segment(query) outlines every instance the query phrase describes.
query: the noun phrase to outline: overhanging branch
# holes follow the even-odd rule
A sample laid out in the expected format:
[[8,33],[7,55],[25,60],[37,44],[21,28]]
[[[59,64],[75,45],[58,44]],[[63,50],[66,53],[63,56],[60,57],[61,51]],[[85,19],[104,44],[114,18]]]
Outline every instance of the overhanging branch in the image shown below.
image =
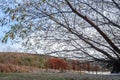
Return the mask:
[[106,41],[114,50],[120,54],[120,50],[108,37],[102,30],[101,32],[101,29],[93,22],[86,16],[83,15],[73,8],[73,7],[68,0],[65,0],[68,5],[73,12],[83,19],[95,28],[99,33]]

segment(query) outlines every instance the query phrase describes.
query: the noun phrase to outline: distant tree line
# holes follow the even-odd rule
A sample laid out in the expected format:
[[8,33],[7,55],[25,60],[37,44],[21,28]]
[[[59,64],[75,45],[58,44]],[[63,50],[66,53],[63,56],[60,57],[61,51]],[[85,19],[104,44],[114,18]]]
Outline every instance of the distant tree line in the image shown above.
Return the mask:
[[80,71],[102,71],[102,67],[99,65],[94,63],[88,62],[82,63],[78,60],[66,60],[58,58],[49,58],[46,62],[46,67],[45,68],[49,69],[53,69],[62,71],[67,70]]

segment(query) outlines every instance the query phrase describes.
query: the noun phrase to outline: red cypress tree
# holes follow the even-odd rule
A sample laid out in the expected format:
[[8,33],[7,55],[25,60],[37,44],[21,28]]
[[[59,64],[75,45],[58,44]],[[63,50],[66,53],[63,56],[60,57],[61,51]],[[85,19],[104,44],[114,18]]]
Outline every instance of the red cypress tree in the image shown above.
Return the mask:
[[46,66],[47,64],[48,68],[53,69],[58,69],[62,71],[67,69],[68,66],[67,61],[66,63],[63,59],[55,58],[49,58],[46,63]]

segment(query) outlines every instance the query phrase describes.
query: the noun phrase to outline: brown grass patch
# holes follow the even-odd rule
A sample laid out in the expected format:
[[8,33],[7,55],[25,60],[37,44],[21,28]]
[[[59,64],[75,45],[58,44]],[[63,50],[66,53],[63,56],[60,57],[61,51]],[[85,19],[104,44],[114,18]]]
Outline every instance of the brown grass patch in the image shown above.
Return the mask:
[[30,72],[34,71],[35,68],[30,67],[26,66],[19,66],[11,64],[4,64],[0,63],[0,72]]

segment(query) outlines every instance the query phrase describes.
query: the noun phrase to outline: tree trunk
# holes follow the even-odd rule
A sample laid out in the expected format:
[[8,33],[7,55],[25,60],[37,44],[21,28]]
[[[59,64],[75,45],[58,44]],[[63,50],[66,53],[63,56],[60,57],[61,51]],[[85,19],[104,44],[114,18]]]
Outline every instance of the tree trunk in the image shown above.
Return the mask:
[[112,65],[112,69],[111,73],[120,73],[120,60],[115,60],[117,61],[114,61]]

